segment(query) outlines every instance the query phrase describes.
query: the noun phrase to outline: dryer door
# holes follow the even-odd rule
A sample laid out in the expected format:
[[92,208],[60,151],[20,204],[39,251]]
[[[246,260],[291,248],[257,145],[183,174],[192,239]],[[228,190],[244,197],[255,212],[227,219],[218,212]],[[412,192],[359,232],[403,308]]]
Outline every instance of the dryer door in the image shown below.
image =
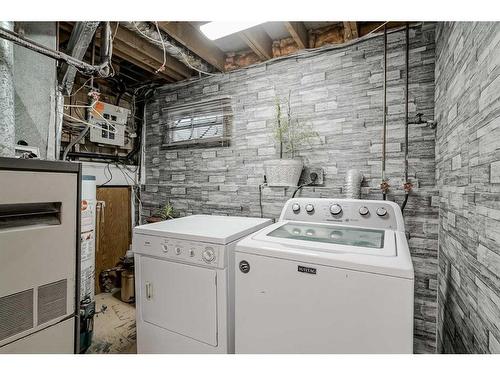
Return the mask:
[[141,257],[140,265],[141,269],[141,309],[143,320],[168,330],[217,347],[217,308],[216,275],[215,270],[147,257]]

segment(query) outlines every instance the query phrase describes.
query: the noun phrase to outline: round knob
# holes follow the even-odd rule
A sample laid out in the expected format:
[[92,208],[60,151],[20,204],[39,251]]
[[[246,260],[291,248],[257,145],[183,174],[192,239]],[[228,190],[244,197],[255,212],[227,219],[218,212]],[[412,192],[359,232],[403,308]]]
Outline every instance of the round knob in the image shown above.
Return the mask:
[[382,217],[386,215],[387,214],[387,210],[383,207],[379,207],[376,211],[377,215]]
[[359,209],[359,213],[364,216],[368,214],[369,213],[369,209],[365,206],[361,206]]
[[336,215],[340,214],[342,211],[342,207],[338,204],[334,204],[330,206],[330,210],[331,214]]
[[307,213],[313,213],[314,209],[314,206],[311,204],[307,204],[305,207]]
[[162,247],[162,251],[165,253],[169,252],[168,251],[168,246],[165,244],[163,244]]
[[178,255],[182,254],[181,253],[181,248],[179,247],[178,246],[175,250],[175,254]]
[[215,257],[215,253],[213,249],[211,248],[207,248],[203,251],[202,256],[203,260],[208,263],[214,261]]
[[195,251],[191,249],[190,251],[189,249],[189,255],[190,257],[194,257],[195,255]]
[[294,213],[298,213],[300,210],[300,205],[298,203],[294,203],[292,206],[292,209]]

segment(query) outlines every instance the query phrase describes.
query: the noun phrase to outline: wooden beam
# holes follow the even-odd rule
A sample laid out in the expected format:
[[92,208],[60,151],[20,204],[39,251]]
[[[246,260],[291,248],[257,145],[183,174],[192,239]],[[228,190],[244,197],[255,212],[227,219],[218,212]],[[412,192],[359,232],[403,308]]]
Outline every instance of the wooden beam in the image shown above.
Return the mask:
[[177,81],[183,79],[181,76],[177,75],[174,77],[172,76],[173,72],[169,71],[165,71],[156,73],[156,71],[161,64],[157,61],[152,59],[145,55],[137,52],[133,50],[128,46],[121,41],[115,38],[113,48],[113,54],[135,65],[148,72],[153,73],[159,77],[163,78],[170,82]]
[[359,36],[358,28],[357,26],[357,22],[348,21],[344,21],[346,22],[343,22],[344,30],[344,40],[347,41],[358,38]]
[[[159,67],[163,62],[163,52],[161,48],[151,43],[137,35],[133,32],[120,26],[116,32],[115,39],[120,41],[131,49],[144,55],[160,63],[157,67]],[[192,70],[176,59],[166,54],[166,70],[184,78],[191,77],[192,75]]]
[[308,34],[307,30],[302,22],[290,21],[292,22],[284,22],[285,27],[296,43],[300,49],[304,49],[308,48]]
[[237,33],[243,41],[258,55],[261,60],[266,60],[272,58],[272,40],[262,28],[258,27],[253,27],[253,28]]
[[220,71],[224,71],[225,53],[216,46],[212,41],[207,38],[194,26],[187,22],[158,22],[159,28],[164,31],[181,44]]

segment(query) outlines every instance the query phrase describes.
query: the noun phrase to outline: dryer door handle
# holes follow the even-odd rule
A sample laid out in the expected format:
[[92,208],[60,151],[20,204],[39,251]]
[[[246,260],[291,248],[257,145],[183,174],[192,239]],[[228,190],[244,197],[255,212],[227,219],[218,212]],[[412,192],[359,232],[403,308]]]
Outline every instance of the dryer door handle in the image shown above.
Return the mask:
[[151,300],[152,298],[152,284],[150,282],[146,282],[145,285],[146,298],[147,300]]

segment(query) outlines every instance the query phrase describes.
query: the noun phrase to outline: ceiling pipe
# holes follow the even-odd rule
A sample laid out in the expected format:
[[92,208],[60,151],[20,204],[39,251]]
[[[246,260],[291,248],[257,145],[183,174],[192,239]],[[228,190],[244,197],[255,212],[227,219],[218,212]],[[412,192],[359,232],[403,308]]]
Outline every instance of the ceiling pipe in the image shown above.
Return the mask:
[[121,25],[133,32],[142,38],[145,39],[154,44],[162,49],[164,45],[167,54],[175,58],[192,69],[206,73],[210,73],[215,70],[203,60],[198,57],[193,55],[191,51],[173,41],[171,37],[166,33],[148,22],[140,21],[142,22],[132,22],[120,22]]
[[64,53],[60,51],[54,50],[43,45],[21,36],[13,31],[7,29],[3,27],[0,27],[0,38],[9,41],[43,55],[68,64],[69,65],[73,66],[84,73],[90,75],[98,75],[102,77],[107,77],[109,74],[109,65],[110,58],[98,65],[92,65]]
[[[13,48],[13,44],[4,39],[0,39],[0,156],[13,157],[15,152],[15,120],[14,99],[13,76],[13,65],[14,61]],[[14,26],[14,22],[10,21],[0,21],[0,27],[3,29],[13,30]]]

